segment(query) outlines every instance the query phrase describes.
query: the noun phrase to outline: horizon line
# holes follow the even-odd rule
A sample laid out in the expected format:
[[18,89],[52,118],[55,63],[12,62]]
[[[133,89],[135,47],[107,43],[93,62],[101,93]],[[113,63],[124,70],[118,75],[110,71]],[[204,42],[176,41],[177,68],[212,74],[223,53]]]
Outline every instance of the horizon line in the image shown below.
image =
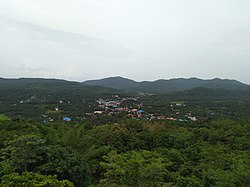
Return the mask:
[[206,81],[218,79],[222,80],[226,80],[237,81],[244,84],[249,85],[250,85],[250,83],[248,83],[241,81],[237,79],[231,78],[222,78],[218,77],[208,78],[201,78],[193,76],[191,77],[181,77],[165,78],[161,78],[150,80],[138,80],[126,77],[120,75],[116,75],[114,76],[110,76],[99,78],[87,79],[83,80],[69,79],[65,78],[47,77],[2,77],[1,75],[0,79],[9,79],[13,80],[24,79],[42,79],[55,80],[59,80],[73,82],[77,82],[82,83],[88,81],[94,81],[106,79],[111,78],[121,78],[126,79],[137,82],[153,82],[161,80],[168,80],[183,79],[187,79],[185,80],[191,79],[208,80]]

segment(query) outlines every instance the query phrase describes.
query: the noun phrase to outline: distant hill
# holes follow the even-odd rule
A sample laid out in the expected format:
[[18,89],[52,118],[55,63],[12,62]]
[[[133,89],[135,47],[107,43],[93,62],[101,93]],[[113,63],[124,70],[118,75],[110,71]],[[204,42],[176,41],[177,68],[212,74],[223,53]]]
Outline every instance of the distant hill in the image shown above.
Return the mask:
[[114,88],[124,90],[128,90],[136,86],[137,86],[138,83],[136,81],[121,77],[117,76],[118,77],[111,77],[98,80],[92,80],[86,81],[82,84],[87,85],[94,85],[106,87],[110,88]]
[[215,89],[238,90],[249,90],[250,86],[248,85],[235,80],[223,79],[216,78],[211,80],[204,80],[196,78],[192,78],[186,79],[182,78],[166,80],[162,79],[154,81],[149,81],[137,82],[126,78],[118,77],[109,77],[111,78],[107,78],[98,80],[91,80],[83,82],[84,85],[96,85],[101,86],[118,89],[131,91],[151,93],[165,93],[176,92],[199,87],[207,88],[211,89]]
[[8,79],[0,78],[0,90],[12,89],[30,89],[51,90],[64,91],[69,90],[73,90],[91,92],[112,92],[116,93],[124,91],[133,92],[153,93],[154,94],[170,93],[193,89],[194,88],[221,89],[234,91],[233,90],[241,91],[250,90],[250,86],[235,80],[221,79],[204,80],[196,78],[192,78],[186,79],[182,78],[166,80],[162,79],[154,81],[148,81],[136,82],[136,81],[121,77],[111,77],[98,80],[92,80],[86,81],[82,83],[57,79],[30,78]]
[[63,80],[57,79],[52,79],[34,78],[28,78],[10,79],[0,78],[0,89],[4,89],[8,88],[12,89],[17,88],[25,88],[38,87],[42,87],[59,86],[66,86],[79,84],[80,83]]
[[71,92],[89,95],[94,95],[106,93],[111,93],[115,94],[118,93],[120,94],[124,92],[123,90],[113,89],[96,85],[91,86],[87,85],[83,85],[82,83],[57,79],[53,79],[33,78],[28,78],[10,79],[0,78],[0,91],[4,91],[8,90],[17,91],[23,90],[24,91],[40,91],[48,93],[55,92],[53,93],[58,93],[62,92],[73,93]]
[[206,99],[208,100],[211,99],[211,100],[218,99],[218,100],[243,99],[249,100],[250,96],[250,89],[245,91],[241,90],[232,90],[218,89],[214,89],[199,87],[191,89],[177,92],[176,92],[173,94],[167,94],[168,96],[172,96],[171,95],[176,98],[176,97],[185,99],[190,100],[198,100],[198,101]]

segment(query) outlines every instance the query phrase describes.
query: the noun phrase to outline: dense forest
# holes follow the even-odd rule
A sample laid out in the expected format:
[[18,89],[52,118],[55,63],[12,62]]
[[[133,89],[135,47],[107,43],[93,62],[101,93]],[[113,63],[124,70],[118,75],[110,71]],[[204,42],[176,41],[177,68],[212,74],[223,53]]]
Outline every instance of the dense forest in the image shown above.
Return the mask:
[[193,123],[182,125],[171,122],[153,122],[133,120],[122,121],[118,123],[89,126],[85,124],[58,123],[42,124],[31,120],[1,121],[0,130],[0,152],[1,156],[0,168],[1,186],[21,186],[26,182],[40,186],[136,186],[226,186],[250,186],[250,150],[249,134],[250,130],[249,121],[235,121],[224,119],[205,123]]
[[[0,186],[75,186],[82,187],[86,186],[95,187],[152,187],[169,186],[184,187],[189,186],[196,187],[209,186],[227,187],[250,186],[250,95],[248,91],[199,88],[181,91],[176,93],[160,94],[136,93],[95,86],[83,86],[76,83],[66,83],[62,81],[49,83],[42,80],[26,80],[20,84],[2,84],[0,95]],[[63,120],[67,116],[68,120]]]

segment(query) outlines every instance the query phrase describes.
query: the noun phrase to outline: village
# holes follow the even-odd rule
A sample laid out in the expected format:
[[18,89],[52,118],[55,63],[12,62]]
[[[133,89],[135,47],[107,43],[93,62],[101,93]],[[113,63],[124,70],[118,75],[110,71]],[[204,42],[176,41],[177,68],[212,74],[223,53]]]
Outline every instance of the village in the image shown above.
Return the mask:
[[[135,97],[123,97],[123,98],[118,95],[114,95],[110,98],[106,98],[106,99],[101,98],[97,100],[96,101],[98,105],[97,105],[99,109],[94,111],[91,113],[85,113],[85,116],[93,116],[98,115],[102,116],[103,115],[107,116],[107,115],[111,117],[115,115],[123,114],[124,117],[135,119],[146,119],[150,121],[153,120],[162,120],[177,121],[181,122],[194,121],[198,121],[197,117],[193,116],[192,115],[191,113],[185,114],[185,118],[183,119],[172,115],[174,114],[170,114],[170,116],[164,115],[162,114],[164,113],[155,112],[149,112],[144,109],[149,108],[152,110],[152,106],[144,106],[143,102],[140,101],[140,97],[139,96]],[[173,102],[170,106],[171,107],[185,107],[185,104],[175,103],[173,106]],[[181,112],[176,112],[177,116]]]
[[[193,121],[194,122],[199,121],[199,116],[194,115],[190,109],[191,107],[186,102],[169,100],[164,102],[156,100],[152,98],[139,95],[131,96],[110,95],[105,97],[98,97],[89,99],[81,98],[74,100],[70,98],[58,97],[51,95],[40,97],[35,94],[10,104],[13,111],[14,110],[30,107],[35,108],[28,115],[38,116],[38,119],[45,123],[57,121],[72,122],[83,122],[90,119],[99,118],[97,119],[106,118],[140,119],[151,121],[154,120],[170,121],[183,122]],[[19,113],[18,118],[24,117],[23,113]]]
[[[170,102],[168,106],[155,107],[148,104],[144,104],[143,96],[132,96],[124,97],[117,95],[113,95],[105,98],[97,98],[94,102],[86,103],[84,100],[82,108],[86,108],[89,110],[81,115],[73,115],[72,108],[80,114],[80,106],[76,107],[70,100],[71,99],[66,100],[60,99],[50,105],[46,105],[46,109],[45,113],[40,115],[44,123],[56,121],[73,122],[77,122],[86,120],[90,118],[100,117],[107,117],[111,118],[117,116],[124,118],[133,119],[144,119],[149,121],[156,120],[163,120],[183,122],[194,121],[198,121],[197,117],[192,115],[191,111],[184,113],[185,111],[186,104],[182,102]],[[44,98],[39,101],[39,98],[35,95],[31,95],[28,99],[19,101],[19,105],[22,105],[42,102],[43,103],[49,102]],[[17,107],[17,104],[12,104],[12,107]]]

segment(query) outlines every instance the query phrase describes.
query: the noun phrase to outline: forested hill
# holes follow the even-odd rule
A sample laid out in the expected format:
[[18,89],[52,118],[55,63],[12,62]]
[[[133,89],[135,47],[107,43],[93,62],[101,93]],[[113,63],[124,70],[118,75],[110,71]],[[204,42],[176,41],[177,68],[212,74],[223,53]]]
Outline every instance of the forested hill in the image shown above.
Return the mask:
[[136,82],[136,81],[121,77],[112,77],[104,79],[85,81],[83,83],[58,79],[29,78],[9,79],[0,78],[0,90],[13,89],[24,89],[53,90],[57,91],[64,90],[76,90],[89,91],[94,93],[99,92],[110,92],[114,93],[126,91],[159,94],[178,92],[198,88],[214,89],[236,91],[250,91],[250,85],[244,84],[240,82],[235,80],[221,79],[204,80],[196,78],[184,79],[184,78],[165,80],[163,79],[149,82],[151,81]]
[[89,80],[82,83],[85,85],[95,85],[107,87],[112,88],[120,89],[124,90],[128,90],[130,89],[138,86],[138,82],[137,82],[133,80],[117,76],[118,77],[112,77],[96,80]]
[[182,78],[166,80],[162,79],[154,81],[148,81],[138,82],[128,79],[121,77],[109,77],[111,78],[107,78],[98,80],[91,80],[83,82],[84,85],[95,85],[113,88],[125,90],[131,90],[139,92],[156,93],[165,93],[181,91],[195,88],[200,87],[214,89],[238,90],[250,90],[250,86],[248,85],[235,80],[221,79],[217,78],[210,80],[204,80],[196,78],[192,78],[186,79]]
[[70,81],[58,79],[54,79],[34,78],[28,78],[10,79],[0,78],[0,90],[19,90],[17,91],[24,90],[30,90],[56,92],[64,91],[65,92],[73,92],[71,91],[82,92],[92,94],[96,94],[108,92],[109,93],[121,93],[122,91],[116,89],[112,89],[100,86],[94,85],[95,86],[84,85],[79,82]]
[[20,88],[30,88],[34,87],[38,88],[38,87],[42,88],[49,87],[55,86],[53,87],[64,86],[64,87],[71,86],[76,86],[80,83],[63,80],[57,79],[52,79],[34,78],[28,78],[10,79],[0,78],[0,89],[4,89],[15,88],[19,89]]

